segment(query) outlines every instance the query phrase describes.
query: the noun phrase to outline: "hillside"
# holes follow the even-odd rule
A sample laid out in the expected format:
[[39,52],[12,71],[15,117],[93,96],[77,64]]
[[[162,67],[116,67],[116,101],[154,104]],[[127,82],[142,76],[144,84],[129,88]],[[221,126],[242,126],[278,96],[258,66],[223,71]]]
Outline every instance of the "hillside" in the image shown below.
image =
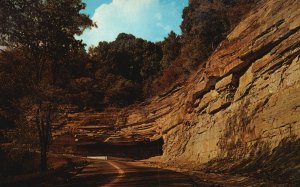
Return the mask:
[[[277,0],[275,1],[262,1],[252,10],[246,16],[218,46],[202,67],[190,76],[184,85],[175,87],[171,90],[159,96],[154,97],[140,104],[121,109],[109,110],[102,113],[92,113],[88,112],[69,114],[69,121],[66,126],[55,133],[55,144],[80,145],[98,143],[108,145],[135,145],[163,140],[161,162],[166,163],[172,167],[185,168],[190,171],[197,171],[245,173],[274,181],[294,182],[299,183],[300,146],[299,142],[300,130],[300,61],[299,57],[300,45],[300,4],[293,0]],[[67,137],[69,144],[65,143]]]

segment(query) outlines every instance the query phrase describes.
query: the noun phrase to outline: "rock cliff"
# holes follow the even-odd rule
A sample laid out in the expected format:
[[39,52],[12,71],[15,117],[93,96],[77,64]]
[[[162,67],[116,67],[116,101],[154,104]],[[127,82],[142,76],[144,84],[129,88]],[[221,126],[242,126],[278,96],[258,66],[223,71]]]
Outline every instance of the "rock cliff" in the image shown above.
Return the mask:
[[[300,136],[300,31],[300,3],[295,0],[276,0],[272,1],[263,1],[245,17],[218,47],[207,61],[205,67],[197,70],[189,79],[184,86],[176,87],[164,94],[153,98],[141,104],[122,109],[100,113],[77,113],[69,115],[69,123],[63,130],[54,135],[57,140],[67,133],[72,134],[69,141],[79,144],[98,142],[122,145],[134,144],[138,142],[150,142],[162,138],[164,142],[162,158],[164,162],[181,163],[193,162],[197,165],[225,160],[238,161],[259,158],[263,154],[272,155],[285,142],[293,142],[299,144],[297,140]],[[299,151],[299,145],[294,149],[283,153],[282,157],[294,151]],[[299,156],[295,159],[299,161]]]

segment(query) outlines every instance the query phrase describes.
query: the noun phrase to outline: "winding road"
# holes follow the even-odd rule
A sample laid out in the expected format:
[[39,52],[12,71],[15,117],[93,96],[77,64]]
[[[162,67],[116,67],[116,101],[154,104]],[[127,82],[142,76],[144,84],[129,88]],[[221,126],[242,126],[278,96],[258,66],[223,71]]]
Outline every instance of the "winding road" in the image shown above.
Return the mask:
[[92,187],[96,186],[111,187],[164,187],[162,186],[170,187],[175,186],[177,187],[194,186],[192,181],[189,177],[179,173],[173,171],[161,169],[156,168],[146,167],[140,162],[127,161],[113,160],[90,160],[89,164],[81,169],[71,180],[69,186],[87,186]]

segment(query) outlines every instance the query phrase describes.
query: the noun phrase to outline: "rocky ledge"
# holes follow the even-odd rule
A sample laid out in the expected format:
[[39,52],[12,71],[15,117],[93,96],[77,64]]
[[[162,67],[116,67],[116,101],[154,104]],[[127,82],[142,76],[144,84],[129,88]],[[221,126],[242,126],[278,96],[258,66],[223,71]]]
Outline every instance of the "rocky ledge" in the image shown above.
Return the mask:
[[[77,113],[69,115],[69,123],[54,136],[58,140],[69,133],[72,144],[80,144],[100,142],[117,145],[132,145],[142,142],[149,142],[164,139],[162,161],[169,164],[194,163],[194,171],[205,165],[210,170],[237,171],[233,168],[243,168],[247,170],[274,164],[278,166],[279,158],[291,168],[299,177],[300,160],[299,156],[300,116],[300,13],[300,2],[293,0],[281,0],[269,1],[265,0],[260,2],[248,15],[228,36],[226,40],[221,43],[206,63],[205,67],[196,71],[184,85],[175,87],[167,93],[153,98],[143,103],[126,108],[98,113]],[[284,162],[284,158],[292,159],[290,163]],[[222,163],[221,167],[216,163]]]

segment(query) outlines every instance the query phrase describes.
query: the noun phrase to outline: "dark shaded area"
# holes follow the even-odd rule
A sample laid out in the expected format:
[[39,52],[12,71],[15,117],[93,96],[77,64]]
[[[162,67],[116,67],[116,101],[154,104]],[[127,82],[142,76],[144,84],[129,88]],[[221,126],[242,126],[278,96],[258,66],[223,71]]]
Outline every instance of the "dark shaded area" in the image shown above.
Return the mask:
[[158,139],[158,140],[150,142],[138,142],[134,144],[128,145],[117,145],[106,143],[100,143],[85,145],[78,145],[77,148],[77,152],[83,155],[88,156],[98,155],[99,156],[110,156],[115,157],[130,158],[138,160],[145,159],[156,156],[162,155],[163,153],[162,147],[164,143],[164,142],[162,138]]
[[14,149],[2,149],[1,147],[0,152],[0,161],[1,159],[0,166],[0,177],[3,176],[11,176],[34,172],[38,170],[39,165],[38,158],[39,158],[37,153],[30,152],[26,150]]
[[0,129],[8,129],[16,127],[15,126],[14,122],[9,119],[5,118],[0,116]]
[[273,181],[279,184],[286,184],[294,186],[300,186],[300,172],[299,168],[300,164],[300,139],[295,137],[290,138],[286,138],[281,141],[277,147],[272,150],[268,144],[264,142],[259,142],[253,146],[249,152],[249,156],[243,159],[235,157],[228,157],[212,161],[207,164],[205,168],[206,171],[209,172],[213,171],[217,173],[229,173],[233,175],[238,174],[249,176],[259,179],[265,179],[269,181]]
[[[23,186],[21,187],[46,186],[57,186],[64,185],[71,182],[69,181],[73,175],[71,172],[79,172],[82,167],[86,165],[87,161],[80,158],[75,158],[70,157],[70,158],[62,156],[58,157],[51,157],[51,163],[56,164],[60,164],[60,167],[52,168],[46,172],[39,172],[38,154],[35,154],[36,159],[27,160],[23,160],[23,163],[18,162],[19,166],[27,165],[27,172],[24,172],[23,168],[19,167],[18,169],[19,173],[16,175],[3,175],[2,176],[0,172],[0,186],[11,187],[18,187]],[[14,160],[7,160],[7,162],[16,162],[15,157]],[[62,160],[66,161],[62,164],[61,162]],[[23,152],[20,149],[19,152]],[[34,163],[34,165],[31,164]]]

